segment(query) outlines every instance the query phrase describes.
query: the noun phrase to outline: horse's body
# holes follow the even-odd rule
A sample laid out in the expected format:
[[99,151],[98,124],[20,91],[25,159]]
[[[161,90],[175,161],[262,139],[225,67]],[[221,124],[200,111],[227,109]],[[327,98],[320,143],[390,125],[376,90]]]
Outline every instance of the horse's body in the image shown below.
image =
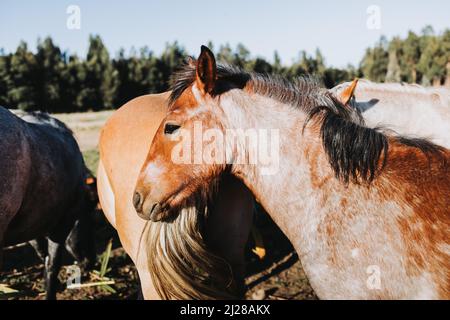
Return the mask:
[[47,298],[55,298],[57,276],[60,268],[62,251],[66,240],[77,220],[84,221],[89,212],[86,212],[87,201],[84,177],[86,172],[81,153],[71,131],[62,123],[44,113],[19,113],[19,117],[0,106],[0,149],[2,153],[0,160],[0,247],[25,242],[37,238],[47,237],[49,245],[45,263],[46,273]]
[[[443,88],[427,88],[417,85],[394,83],[376,83],[366,80],[359,80],[357,85],[353,93],[355,99],[350,101],[350,105],[362,112],[367,125],[371,127],[383,126],[405,135],[428,138],[435,143],[450,148],[450,90]],[[338,96],[347,88],[352,84],[348,82],[339,85],[330,90]]]
[[[129,102],[116,111],[103,128],[100,139],[100,158],[97,178],[99,198],[104,212],[110,223],[117,229],[122,245],[137,267],[139,273],[144,299],[173,298],[218,298],[233,297],[238,293],[228,278],[229,270],[215,270],[215,268],[227,268],[223,261],[212,256],[210,250],[225,258],[233,266],[234,280],[238,286],[243,284],[244,258],[244,248],[247,241],[252,220],[253,198],[243,184],[231,177],[225,178],[218,193],[213,212],[209,212],[205,228],[194,225],[203,221],[201,209],[185,208],[177,219],[172,223],[163,225],[148,221],[149,217],[139,218],[132,204],[134,190],[139,172],[144,162],[154,134],[167,111],[167,99],[170,95],[166,94],[148,95],[137,98]],[[218,277],[224,277],[230,288],[225,288],[223,283],[216,286],[204,287],[198,279],[195,270],[206,267],[210,273],[219,273]]]
[[[213,54],[204,46],[197,63],[186,66],[175,78],[170,109],[157,132],[136,187],[144,203],[136,208],[147,215],[164,209],[159,215],[163,220],[171,217],[171,208],[193,196],[193,186],[206,189],[216,175],[226,170],[243,180],[295,247],[312,287],[320,298],[387,299],[417,298],[438,299],[450,299],[450,174],[449,170],[450,152],[424,140],[388,135],[364,126],[356,114],[341,104],[331,95],[307,79],[295,84],[267,76],[262,76],[224,67],[217,68]],[[244,159],[257,151],[244,145],[230,143],[228,139],[220,150],[226,150],[226,158],[217,157],[215,162],[189,163],[174,163],[172,153],[178,145],[170,137],[197,131],[200,123],[204,132],[210,128],[225,135],[230,131],[250,129],[262,130],[275,129],[279,134],[279,169],[275,174],[264,173],[265,163],[243,163],[234,161],[242,155]],[[196,142],[207,149],[210,142],[205,140]],[[177,197],[171,196],[177,189]]]

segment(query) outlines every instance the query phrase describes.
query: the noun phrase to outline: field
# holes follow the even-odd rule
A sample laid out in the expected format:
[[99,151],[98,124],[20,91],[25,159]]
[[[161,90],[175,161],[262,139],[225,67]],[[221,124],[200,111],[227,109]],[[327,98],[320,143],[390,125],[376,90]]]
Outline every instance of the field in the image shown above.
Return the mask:
[[85,159],[86,164],[92,172],[96,171],[98,160],[98,142],[101,128],[113,111],[102,111],[100,112],[77,113],[65,114],[58,114],[54,116],[62,121],[72,129]]
[[[288,300],[293,299],[317,299],[307,280],[297,256],[289,242],[267,215],[260,211],[255,220],[255,225],[262,237],[267,254],[264,259],[260,259],[251,251],[254,246],[253,237],[249,241],[247,252],[247,272],[246,283],[248,287],[246,298],[255,300],[268,299]],[[60,274],[61,285],[57,299],[136,299],[138,290],[136,269],[129,258],[121,247],[115,230],[107,223],[100,209],[95,214],[96,245],[98,260],[95,269],[100,270],[102,261],[108,261],[105,277],[114,283],[108,286],[93,285],[82,289],[66,289],[67,273],[68,267],[72,262],[67,255],[64,260],[65,265]],[[0,293],[4,283],[12,292],[2,298],[15,299],[44,299],[43,273],[44,267],[29,245],[25,244],[5,249],[4,266],[0,276]],[[98,141],[100,130],[107,118],[112,114],[111,110],[102,112],[90,113],[60,114],[55,116],[66,123],[73,131],[83,153],[87,166],[95,173],[98,160]],[[82,271],[82,283],[95,284],[99,279],[98,272]],[[110,255],[105,255],[107,244],[112,239],[112,250]]]

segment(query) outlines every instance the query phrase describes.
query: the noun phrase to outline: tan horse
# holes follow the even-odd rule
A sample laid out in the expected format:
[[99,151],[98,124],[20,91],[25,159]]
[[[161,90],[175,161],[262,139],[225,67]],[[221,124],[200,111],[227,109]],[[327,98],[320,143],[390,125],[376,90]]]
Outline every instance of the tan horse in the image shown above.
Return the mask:
[[[229,176],[222,179],[213,207],[209,206],[208,217],[205,218],[204,203],[198,203],[196,207],[185,206],[173,222],[164,224],[148,221],[148,216],[138,217],[132,203],[134,189],[141,167],[144,162],[154,135],[167,111],[167,101],[169,93],[139,97],[129,102],[116,111],[103,128],[100,139],[100,159],[98,171],[98,188],[99,198],[104,212],[111,225],[117,229],[122,245],[137,266],[144,297],[148,299],[168,298],[173,299],[235,298],[242,294],[244,263],[244,251],[252,221],[253,207],[253,199],[250,193],[241,182]],[[232,266],[232,276],[228,263]]]
[[[184,67],[175,77],[169,110],[155,136],[145,164],[140,174],[136,189],[142,200],[136,207],[144,215],[157,215],[164,221],[171,218],[172,210],[191,197],[196,188],[204,189],[214,184],[215,177],[225,171],[239,177],[250,189],[295,247],[312,287],[320,298],[400,299],[405,298],[450,299],[450,174],[449,169],[450,151],[423,140],[391,135],[364,126],[357,114],[342,105],[329,93],[309,79],[301,79],[296,84],[283,79],[249,73],[230,67],[216,66],[214,55],[208,48],[203,47],[198,61]],[[274,138],[271,145],[279,156],[269,163],[258,159],[254,162],[248,160],[260,151],[263,144],[259,139],[248,145],[228,139],[229,135],[243,130],[250,132],[269,132]],[[212,150],[214,145],[214,160],[180,162],[179,155],[197,154],[198,150]],[[192,145],[185,142],[193,135],[199,137]],[[278,165],[278,170],[266,171],[273,164]],[[204,138],[214,136],[216,144]]]

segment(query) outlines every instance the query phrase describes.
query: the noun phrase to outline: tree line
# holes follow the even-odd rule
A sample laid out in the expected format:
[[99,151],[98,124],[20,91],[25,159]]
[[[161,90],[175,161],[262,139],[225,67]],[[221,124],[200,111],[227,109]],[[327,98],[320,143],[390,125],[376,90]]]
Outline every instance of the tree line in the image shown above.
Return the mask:
[[[156,55],[147,46],[138,50],[132,49],[127,53],[123,48],[112,58],[99,35],[91,35],[89,39],[89,45],[86,57],[81,57],[61,50],[50,37],[38,41],[36,49],[33,53],[25,42],[21,42],[15,52],[6,54],[4,50],[0,50],[0,105],[25,110],[42,110],[53,113],[94,111],[118,107],[136,96],[168,90],[170,76],[180,65],[188,54],[184,48],[176,42],[167,45],[160,55]],[[318,48],[313,56],[302,50],[294,62],[287,66],[282,64],[279,55],[275,51],[272,63],[261,57],[254,57],[242,43],[233,48],[224,44],[216,49],[212,43],[207,44],[215,53],[219,61],[239,66],[247,70],[272,74],[279,74],[291,79],[304,74],[314,74],[323,80],[325,86],[332,87],[339,83],[361,77],[380,82],[390,81],[395,82],[401,81],[426,85],[450,85],[450,29],[436,35],[430,27],[426,27],[420,35],[410,32],[405,39],[396,37],[388,41],[384,36],[372,47],[367,49],[363,58],[357,67],[350,65],[343,69],[327,67],[325,59]]]

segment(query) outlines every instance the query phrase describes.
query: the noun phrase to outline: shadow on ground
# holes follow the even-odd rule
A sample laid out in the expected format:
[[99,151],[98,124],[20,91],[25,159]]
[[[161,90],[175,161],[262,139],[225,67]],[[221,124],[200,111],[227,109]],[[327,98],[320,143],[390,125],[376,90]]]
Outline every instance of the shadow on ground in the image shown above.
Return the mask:
[[[290,243],[284,235],[272,221],[269,216],[260,209],[255,218],[255,225],[262,235],[267,255],[262,261],[251,250],[254,245],[252,237],[249,241],[247,251],[247,268],[246,283],[248,288],[246,299],[275,299],[279,300],[300,299],[317,299],[307,280],[297,256]],[[109,269],[106,276],[116,282],[111,286],[115,292],[97,286],[80,289],[66,289],[67,273],[67,267],[74,262],[66,252],[64,259],[64,266],[59,276],[61,284],[57,297],[59,299],[101,300],[110,299],[136,299],[138,292],[138,276],[134,265],[121,246],[116,232],[105,219],[102,213],[99,209],[95,214],[95,237],[98,260],[95,269],[100,271],[100,258],[110,239],[113,240],[113,248],[109,263]],[[45,299],[43,277],[44,265],[29,245],[21,245],[4,251],[4,263],[0,277],[0,284],[5,284],[19,292],[10,296],[0,296],[0,299]],[[80,265],[82,272],[82,283],[94,282],[98,280],[92,272],[85,270],[84,266]]]

